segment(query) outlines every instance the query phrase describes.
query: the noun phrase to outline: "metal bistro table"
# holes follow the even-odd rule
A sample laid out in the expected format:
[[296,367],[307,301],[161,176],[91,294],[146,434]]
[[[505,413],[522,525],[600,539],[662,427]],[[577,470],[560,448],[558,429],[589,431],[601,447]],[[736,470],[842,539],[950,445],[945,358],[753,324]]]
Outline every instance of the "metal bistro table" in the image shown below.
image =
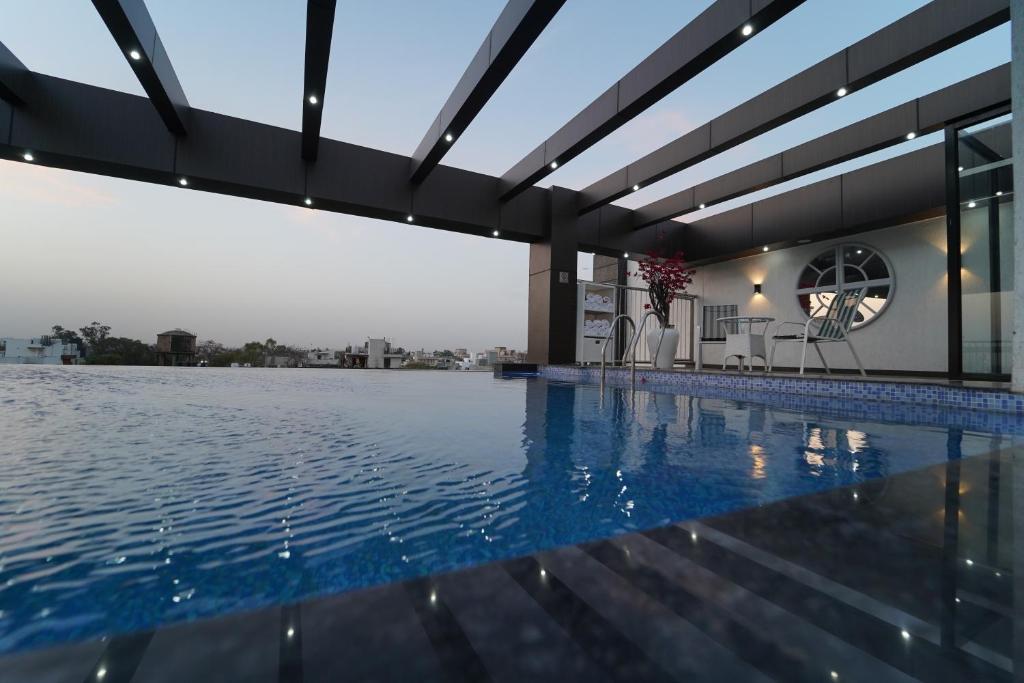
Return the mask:
[[[729,316],[716,319],[721,323],[736,323],[736,332],[726,332],[725,348],[723,358],[723,371],[727,366],[728,359],[732,357],[738,357],[738,370],[742,372],[745,358],[748,371],[752,370],[752,359],[759,356],[767,369],[767,357],[765,339],[768,325],[776,319],[772,317],[754,316]],[[758,325],[763,325],[758,332],[754,330]],[[742,331],[746,324],[746,332]]]

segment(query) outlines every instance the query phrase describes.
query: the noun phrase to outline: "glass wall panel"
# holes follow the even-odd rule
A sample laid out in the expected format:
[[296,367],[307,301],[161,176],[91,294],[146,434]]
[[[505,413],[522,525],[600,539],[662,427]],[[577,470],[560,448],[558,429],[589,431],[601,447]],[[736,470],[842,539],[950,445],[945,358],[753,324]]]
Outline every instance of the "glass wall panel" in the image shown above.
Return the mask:
[[1013,324],[1014,254],[1012,161],[1010,114],[959,130],[957,135],[961,268],[962,365],[964,374],[1007,375],[1012,367],[1011,348]]

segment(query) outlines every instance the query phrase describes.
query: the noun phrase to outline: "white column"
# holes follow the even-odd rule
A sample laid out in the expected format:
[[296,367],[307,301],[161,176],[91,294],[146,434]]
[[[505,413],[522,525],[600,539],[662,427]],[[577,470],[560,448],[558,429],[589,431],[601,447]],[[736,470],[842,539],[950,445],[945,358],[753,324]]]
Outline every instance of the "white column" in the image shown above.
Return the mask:
[[1014,233],[1015,237],[1014,306],[1014,325],[1012,382],[1014,392],[1024,392],[1024,0],[1011,0],[1012,88],[1013,121],[1012,125],[1014,176]]

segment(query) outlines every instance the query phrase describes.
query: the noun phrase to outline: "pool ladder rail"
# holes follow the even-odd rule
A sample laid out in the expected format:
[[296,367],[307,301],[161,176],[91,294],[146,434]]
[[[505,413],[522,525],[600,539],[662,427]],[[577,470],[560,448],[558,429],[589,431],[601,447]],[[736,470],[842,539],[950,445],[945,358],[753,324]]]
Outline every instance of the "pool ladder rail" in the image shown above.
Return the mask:
[[[647,311],[641,320],[639,327],[633,322],[631,317],[625,314],[619,314],[612,321],[601,350],[601,361],[600,390],[603,397],[606,377],[606,352],[607,346],[614,333],[616,324],[620,319],[624,319],[632,329],[631,336],[621,360],[621,365],[625,365],[628,356],[631,360],[631,390],[635,392],[636,384],[636,346],[648,320],[655,312]],[[655,360],[658,357],[666,328],[662,328],[654,356]]]

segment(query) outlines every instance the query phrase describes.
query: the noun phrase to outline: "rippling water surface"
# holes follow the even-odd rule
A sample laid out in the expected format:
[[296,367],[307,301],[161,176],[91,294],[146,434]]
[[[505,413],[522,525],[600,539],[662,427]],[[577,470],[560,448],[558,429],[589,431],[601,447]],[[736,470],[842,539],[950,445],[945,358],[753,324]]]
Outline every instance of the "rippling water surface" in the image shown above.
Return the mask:
[[953,412],[892,417],[884,409],[774,405],[707,397],[609,390],[602,403],[597,387],[531,380],[494,380],[490,375],[435,372],[0,366],[0,652],[295,600],[527,553],[545,548],[759,504],[999,448],[1021,430],[1011,422],[997,420],[991,430]]

